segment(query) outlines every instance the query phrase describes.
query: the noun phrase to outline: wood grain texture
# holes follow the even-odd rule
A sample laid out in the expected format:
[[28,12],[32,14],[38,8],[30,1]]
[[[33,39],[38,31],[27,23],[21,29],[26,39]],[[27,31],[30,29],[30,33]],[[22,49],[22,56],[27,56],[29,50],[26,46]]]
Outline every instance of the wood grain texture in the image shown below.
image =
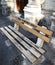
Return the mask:
[[37,58],[30,53],[30,52],[26,50],[14,39],[4,28],[0,28],[7,37],[17,48],[19,50],[24,54],[31,63],[33,63],[37,61]]
[[26,26],[19,21],[18,21],[14,19],[13,18],[13,22],[14,22],[22,28],[28,31],[38,37],[44,40],[45,42],[50,43],[50,38],[49,38],[44,35],[43,35],[36,31]]
[[38,48],[35,43],[34,43],[25,36],[18,31],[16,31],[13,27],[9,25],[8,27],[14,32],[18,35],[25,41],[28,42],[26,43],[32,46],[32,47],[36,49],[39,53],[44,54],[45,52],[46,51],[41,48]]
[[22,18],[18,17],[18,19],[14,17],[13,19],[20,21],[22,21],[22,22],[27,24],[31,26],[35,29],[44,33],[50,36],[54,33],[52,31],[41,27],[41,26],[33,24],[34,23],[29,22]]
[[[13,36],[13,37],[17,39],[20,43],[21,44],[29,51],[35,56],[38,58],[40,58],[41,54],[37,51],[31,47],[24,41],[12,31],[7,27],[4,28]],[[29,42],[29,41],[28,40],[28,42]]]

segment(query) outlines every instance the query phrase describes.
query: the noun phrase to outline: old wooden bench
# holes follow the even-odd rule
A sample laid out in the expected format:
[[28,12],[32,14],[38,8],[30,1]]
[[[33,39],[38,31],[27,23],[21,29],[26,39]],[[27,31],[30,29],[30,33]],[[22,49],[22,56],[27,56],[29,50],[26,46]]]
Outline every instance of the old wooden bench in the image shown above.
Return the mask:
[[[21,53],[25,55],[25,56],[32,64],[38,61],[38,60],[45,52],[45,50],[36,46],[36,44],[34,43],[25,36],[18,31],[16,29],[18,28],[15,29],[11,26],[3,26],[5,27],[1,27],[0,29],[7,37],[17,48],[19,50],[20,50]],[[26,21],[26,20],[21,19],[23,18],[18,18],[14,17],[12,19],[15,24],[16,22],[17,27],[20,27],[30,32],[40,38],[44,40],[45,42],[50,43],[50,37],[53,33],[53,32],[47,29],[45,29],[37,25],[35,25]],[[42,32],[46,34],[47,36],[48,34],[48,37],[44,35],[39,33],[38,31],[37,33],[37,30]],[[24,24],[25,23],[33,27],[34,28],[30,28]]]

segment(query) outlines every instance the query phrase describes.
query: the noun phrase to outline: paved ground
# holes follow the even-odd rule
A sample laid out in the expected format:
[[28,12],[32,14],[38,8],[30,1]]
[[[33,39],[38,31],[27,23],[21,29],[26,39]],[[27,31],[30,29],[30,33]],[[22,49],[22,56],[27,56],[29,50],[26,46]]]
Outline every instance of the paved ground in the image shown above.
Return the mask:
[[[32,64],[28,64],[30,63],[22,58],[24,57],[21,57],[20,53],[18,53],[16,47],[15,49],[14,45],[12,45],[10,41],[6,38],[4,34],[0,31],[0,65],[30,65]],[[45,56],[45,61],[42,62],[35,65],[55,65],[55,49],[52,44],[49,44],[49,45],[45,43],[43,47],[47,52],[45,53],[44,58]],[[0,27],[11,25],[13,26],[13,23],[9,21],[11,20],[7,19],[7,17],[1,16],[0,16]],[[21,33],[23,31],[23,35],[24,33],[24,31],[23,30],[20,29]],[[36,40],[36,36],[33,40],[32,38],[33,42],[35,38]],[[8,41],[9,43],[10,44],[7,43]],[[32,35],[32,37],[33,37],[33,36]]]

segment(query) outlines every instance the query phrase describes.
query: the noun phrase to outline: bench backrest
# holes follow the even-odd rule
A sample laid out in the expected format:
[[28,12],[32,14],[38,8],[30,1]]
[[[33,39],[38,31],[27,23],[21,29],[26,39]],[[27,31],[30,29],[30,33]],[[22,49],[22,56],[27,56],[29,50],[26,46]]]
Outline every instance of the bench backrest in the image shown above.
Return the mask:
[[[41,26],[38,25],[35,25],[35,24],[31,23],[23,19],[24,19],[19,17],[17,18],[13,16],[12,19],[13,22],[16,23],[17,26],[20,26],[22,28],[30,32],[31,33],[33,34],[39,38],[43,39],[45,42],[50,43],[50,36],[52,36],[53,32],[50,30],[42,28]],[[48,36],[43,35],[43,34],[39,33],[41,31],[42,32]],[[29,27],[25,25],[26,24],[32,27],[32,28]],[[39,30],[37,31],[37,30]],[[38,32],[38,31],[40,31]]]

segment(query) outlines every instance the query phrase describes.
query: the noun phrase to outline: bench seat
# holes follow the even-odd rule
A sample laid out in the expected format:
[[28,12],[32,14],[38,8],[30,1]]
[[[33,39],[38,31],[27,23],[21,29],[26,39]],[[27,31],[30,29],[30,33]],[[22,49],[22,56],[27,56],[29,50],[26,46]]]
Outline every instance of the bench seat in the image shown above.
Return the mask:
[[25,56],[32,64],[36,62],[37,62],[37,61],[45,52],[45,50],[41,48],[39,48],[34,44],[36,43],[34,43],[25,36],[18,31],[17,31],[11,26],[3,26],[5,27],[1,27],[0,29],[7,37],[12,43],[13,44],[14,44],[21,53],[25,55]]

